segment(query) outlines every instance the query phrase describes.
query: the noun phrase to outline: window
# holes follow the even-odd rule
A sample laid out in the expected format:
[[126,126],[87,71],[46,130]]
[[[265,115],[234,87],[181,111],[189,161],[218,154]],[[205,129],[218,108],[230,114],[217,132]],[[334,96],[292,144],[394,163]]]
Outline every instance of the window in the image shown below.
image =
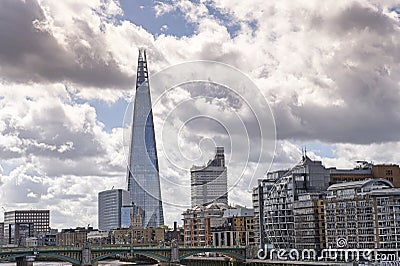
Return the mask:
[[393,175],[392,170],[388,169],[390,170],[386,170],[385,173],[388,177],[389,176]]

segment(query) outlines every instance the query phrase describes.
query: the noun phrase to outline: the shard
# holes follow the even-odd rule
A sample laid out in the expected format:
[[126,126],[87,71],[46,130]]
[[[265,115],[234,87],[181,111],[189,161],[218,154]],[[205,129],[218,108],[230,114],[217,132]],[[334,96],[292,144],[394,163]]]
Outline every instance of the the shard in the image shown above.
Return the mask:
[[137,73],[136,88],[130,148],[128,169],[127,173],[128,189],[131,201],[144,210],[143,224],[143,228],[158,227],[164,224],[164,220],[160,186],[159,171],[152,111],[148,72],[146,54],[146,50],[139,50]]

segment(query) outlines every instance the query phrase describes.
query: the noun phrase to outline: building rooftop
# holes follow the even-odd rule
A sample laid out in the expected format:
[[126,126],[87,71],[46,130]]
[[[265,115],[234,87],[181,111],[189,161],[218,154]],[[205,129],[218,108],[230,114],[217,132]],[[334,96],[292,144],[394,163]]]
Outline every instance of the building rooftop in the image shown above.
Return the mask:
[[329,168],[330,174],[346,174],[363,175],[370,175],[372,174],[372,170],[369,168],[363,168],[345,169],[341,169],[331,168],[330,170]]
[[205,170],[209,167],[225,167],[224,151],[224,147],[216,147],[216,150],[214,158],[209,160],[207,164],[200,166],[193,165],[190,170],[193,172],[196,171],[201,171]]
[[378,190],[373,190],[368,193],[371,196],[381,196],[396,195],[400,195],[400,189],[398,188],[388,188],[390,189]]
[[327,191],[339,190],[353,188],[362,188],[368,186],[386,185],[390,187],[390,188],[394,188],[392,183],[385,179],[380,178],[378,179],[367,179],[359,181],[346,182],[342,183],[334,184],[328,187]]
[[190,209],[187,209],[185,212],[185,213],[190,212],[197,212],[209,210],[224,210],[233,208],[234,207],[230,207],[228,204],[219,202],[213,202],[208,204],[207,204],[203,206],[196,206]]
[[250,217],[254,216],[254,209],[247,208],[243,207],[236,207],[232,209],[228,209],[224,211],[224,213],[223,217]]

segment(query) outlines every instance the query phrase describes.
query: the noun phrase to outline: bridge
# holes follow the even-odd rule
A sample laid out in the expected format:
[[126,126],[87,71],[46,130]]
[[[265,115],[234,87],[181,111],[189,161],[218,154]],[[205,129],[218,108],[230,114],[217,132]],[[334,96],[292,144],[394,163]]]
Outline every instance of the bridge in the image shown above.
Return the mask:
[[135,255],[142,255],[152,259],[156,260],[161,264],[177,263],[192,255],[208,252],[216,253],[230,258],[236,261],[242,261],[246,260],[246,247],[182,247],[175,244],[170,247],[136,247],[124,245],[92,246],[85,244],[81,247],[60,246],[50,247],[14,248],[4,248],[0,249],[0,262],[17,260],[17,266],[27,266],[32,265],[33,258],[51,258],[63,261],[68,262],[75,266],[82,266],[97,265],[97,262],[108,258],[126,254]]

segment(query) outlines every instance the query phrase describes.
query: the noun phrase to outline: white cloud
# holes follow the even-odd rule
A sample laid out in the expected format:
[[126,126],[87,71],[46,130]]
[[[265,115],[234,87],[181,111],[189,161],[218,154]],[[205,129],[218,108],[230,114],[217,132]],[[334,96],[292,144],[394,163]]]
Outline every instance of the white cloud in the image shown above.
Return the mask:
[[[95,108],[82,100],[100,99],[110,104],[128,97],[134,86],[135,68],[138,47],[147,47],[151,75],[171,64],[200,59],[214,60],[233,65],[249,75],[271,103],[277,125],[278,142],[273,169],[288,168],[300,159],[299,145],[302,141],[317,140],[334,147],[334,158],[309,151],[311,155],[322,159],[325,165],[351,167],[354,160],[365,159],[377,162],[399,162],[394,150],[398,149],[400,122],[397,110],[399,103],[399,40],[398,14],[388,8],[396,5],[395,1],[275,1],[257,0],[250,5],[244,1],[174,1],[174,5],[158,2],[154,8],[158,17],[171,15],[179,10],[196,29],[191,36],[176,37],[165,34],[154,36],[139,25],[116,19],[123,12],[116,1],[15,1],[5,0],[0,2],[0,15],[5,20],[0,25],[0,71],[2,77],[0,91],[0,159],[16,168],[0,175],[0,195],[9,208],[27,207],[29,202],[39,207],[51,208],[56,226],[97,224],[97,192],[114,186],[125,187],[125,173],[122,137],[123,131],[120,127],[106,132],[102,123],[98,121]],[[176,132],[180,119],[207,108],[209,113],[216,114],[218,107],[208,108],[207,103],[197,103],[190,107],[175,113],[166,133]],[[163,175],[174,181],[189,180],[188,165],[181,169],[161,168],[167,159],[160,154],[160,169]],[[180,135],[184,149],[188,156],[199,153],[199,138],[188,129]],[[230,196],[231,200],[249,205],[252,196],[246,191],[248,180],[244,178]],[[178,208],[166,205],[165,209],[167,223],[180,219]],[[173,101],[162,101],[154,113],[165,115],[173,105]],[[199,123],[197,130],[207,138],[215,133],[215,128]],[[165,197],[177,198],[177,189],[164,183],[163,192]],[[241,164],[230,167],[229,176],[237,178],[240,174]],[[190,96],[176,89],[176,100]],[[169,150],[175,161],[183,154]],[[75,216],[82,217],[73,224],[66,221]],[[165,87],[152,88],[154,94],[159,94]],[[18,15],[12,14],[6,6],[16,8]],[[163,144],[171,146],[173,135]],[[256,165],[250,164],[246,177]],[[217,10],[221,15],[212,14],[210,8]],[[198,159],[207,160],[209,153]],[[231,25],[239,26],[232,33]],[[244,143],[239,143],[236,147],[243,148]],[[158,139],[158,148],[164,143]],[[170,31],[175,25],[168,24]],[[16,30],[10,31],[10,24]]]
[[168,13],[172,11],[176,8],[173,4],[170,4],[162,2],[157,2],[154,6],[155,14],[156,12],[156,17],[158,17]]

